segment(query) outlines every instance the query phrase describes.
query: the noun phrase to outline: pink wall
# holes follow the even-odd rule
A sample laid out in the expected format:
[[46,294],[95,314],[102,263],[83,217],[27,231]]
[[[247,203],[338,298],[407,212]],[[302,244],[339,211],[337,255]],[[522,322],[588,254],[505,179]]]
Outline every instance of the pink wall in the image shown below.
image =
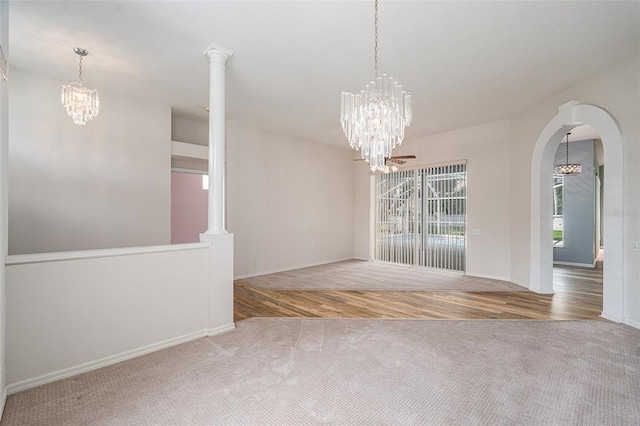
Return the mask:
[[171,172],[171,244],[199,242],[199,234],[205,232],[207,228],[208,198],[208,191],[202,189],[202,175],[187,173]]

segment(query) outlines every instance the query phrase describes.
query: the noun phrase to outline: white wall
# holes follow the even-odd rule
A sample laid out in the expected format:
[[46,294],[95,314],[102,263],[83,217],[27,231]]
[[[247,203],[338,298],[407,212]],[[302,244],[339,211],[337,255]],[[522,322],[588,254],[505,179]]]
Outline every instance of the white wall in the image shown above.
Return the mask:
[[[640,253],[630,251],[630,241],[640,241],[640,189],[638,172],[640,165],[640,58],[635,57],[549,99],[513,120],[513,143],[511,153],[511,162],[518,165],[511,174],[512,188],[511,212],[512,222],[511,236],[512,258],[512,279],[528,283],[530,274],[529,262],[530,254],[531,162],[533,149],[540,134],[549,121],[557,115],[559,106],[574,99],[583,104],[592,104],[609,111],[618,121],[623,133],[624,159],[623,171],[626,184],[622,189],[625,203],[623,235],[625,239],[624,264],[624,277],[626,293],[626,310],[627,322],[640,328]],[[607,167],[607,147],[604,145],[605,167]],[[604,267],[607,268],[606,241]]]
[[235,234],[234,276],[244,276],[328,261],[354,257],[353,227],[354,217],[354,203],[353,154],[351,150],[306,141],[261,130],[245,127],[231,120],[227,124],[227,229]]
[[171,118],[171,140],[181,142],[208,146],[208,131],[209,129],[208,120],[204,119],[201,120],[191,119],[184,117],[172,115]]
[[101,93],[101,109],[98,117],[83,126],[75,125],[60,103],[59,94],[61,82],[13,68],[10,82],[9,141],[10,168],[9,231],[9,253],[14,254],[165,244],[170,243],[170,106],[150,103],[105,92]]
[[[368,164],[364,161],[353,161],[354,190],[354,257],[358,259],[367,260],[371,260],[371,255],[369,242],[369,238],[371,223],[371,208],[370,189],[371,181]],[[357,154],[356,158],[360,158]]]
[[[406,165],[409,166],[425,165],[467,159],[467,227],[468,227],[466,264],[467,274],[472,275],[509,279],[510,267],[510,214],[508,205],[511,195],[511,189],[509,184],[511,127],[507,120],[404,141],[402,146],[394,150],[394,155],[414,154],[417,158]],[[358,205],[354,208],[362,214],[368,207],[368,196],[362,196],[362,190],[369,191],[369,187],[363,184],[364,174],[368,171],[366,167],[356,169],[356,188],[359,193],[356,197]],[[365,247],[364,234],[361,229],[356,244],[359,253],[363,252]],[[480,235],[470,235],[470,229],[480,229]]]
[[[171,115],[171,140],[185,143],[208,146],[208,121],[204,120],[189,119],[189,118]],[[186,169],[197,170],[206,172],[208,169],[208,161],[204,159],[191,158],[172,155],[171,167]]]
[[[7,270],[7,297],[10,302],[7,309],[7,381],[12,392],[95,368],[179,342],[206,335],[209,330],[209,298],[207,265],[209,253],[207,244],[199,244],[76,252],[41,255],[9,256]],[[133,254],[121,253],[133,249]],[[78,256],[69,260],[69,254]]]
[[[6,397],[6,314],[6,274],[4,260],[7,254],[8,239],[7,235],[8,223],[8,82],[0,80],[0,260],[0,305],[0,417],[2,413]],[[8,17],[9,3],[3,0],[0,4],[0,44],[7,60],[9,54],[8,47]]]

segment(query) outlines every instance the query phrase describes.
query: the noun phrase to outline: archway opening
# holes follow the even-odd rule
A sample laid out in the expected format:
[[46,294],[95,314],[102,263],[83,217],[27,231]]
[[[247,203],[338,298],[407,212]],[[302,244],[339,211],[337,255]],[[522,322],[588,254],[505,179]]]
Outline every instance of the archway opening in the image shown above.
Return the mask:
[[621,323],[624,319],[623,237],[623,164],[622,133],[618,123],[613,116],[604,109],[591,105],[581,105],[575,100],[559,106],[559,113],[547,125],[538,138],[534,150],[531,167],[531,272],[529,289],[538,293],[553,294],[553,247],[549,240],[553,234],[553,217],[549,214],[553,209],[553,193],[552,176],[553,160],[557,149],[563,137],[574,128],[588,124],[599,134],[602,142],[604,159],[610,172],[604,182],[604,204],[603,230],[607,238],[607,265],[603,274],[603,306],[602,317]]

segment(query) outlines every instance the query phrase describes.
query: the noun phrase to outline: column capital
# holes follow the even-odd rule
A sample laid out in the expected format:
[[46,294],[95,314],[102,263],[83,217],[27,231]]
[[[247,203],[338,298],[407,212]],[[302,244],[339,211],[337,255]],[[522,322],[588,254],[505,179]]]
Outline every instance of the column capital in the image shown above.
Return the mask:
[[203,55],[208,56],[212,60],[216,58],[222,59],[223,64],[229,58],[233,55],[232,51],[224,48],[215,44],[212,44],[203,50]]

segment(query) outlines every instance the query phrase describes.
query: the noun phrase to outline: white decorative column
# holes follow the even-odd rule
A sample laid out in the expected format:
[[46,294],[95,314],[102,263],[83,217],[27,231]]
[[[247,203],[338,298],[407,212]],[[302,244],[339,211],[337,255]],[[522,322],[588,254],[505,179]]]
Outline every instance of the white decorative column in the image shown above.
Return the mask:
[[212,43],[202,54],[208,56],[210,60],[210,84],[209,107],[209,158],[208,162],[209,180],[208,211],[208,227],[207,234],[217,234],[226,233],[225,212],[225,71],[225,65],[228,58],[232,56],[232,52],[216,45]]
[[208,162],[209,172],[208,225],[207,231],[200,235],[201,242],[206,242],[209,246],[207,262],[208,278],[208,304],[207,327],[209,336],[234,328],[233,311],[233,234],[227,233],[224,214],[225,210],[225,65],[228,58],[232,55],[231,51],[212,44],[202,53],[210,58],[209,140],[209,158]]

